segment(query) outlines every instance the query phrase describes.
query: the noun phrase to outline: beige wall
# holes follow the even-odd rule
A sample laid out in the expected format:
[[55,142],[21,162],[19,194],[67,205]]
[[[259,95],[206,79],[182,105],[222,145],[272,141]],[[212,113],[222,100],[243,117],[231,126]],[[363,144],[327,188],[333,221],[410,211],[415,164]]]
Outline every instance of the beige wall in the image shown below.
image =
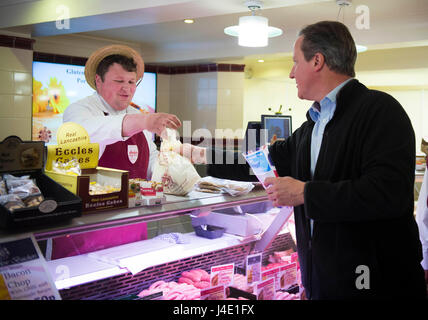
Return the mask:
[[25,140],[31,140],[31,126],[32,104],[32,68],[33,52],[30,50],[17,49],[4,47],[0,47],[0,141],[10,135],[16,135]]
[[197,73],[170,75],[169,100],[169,112],[176,115],[183,122],[190,122],[191,126],[184,132],[180,128],[180,133],[184,133],[187,138],[197,129],[202,128],[209,129],[212,135],[217,125],[216,119],[217,115],[217,72],[207,72],[205,73]]
[[244,88],[244,72],[218,72],[217,106],[217,118],[216,129],[223,129],[223,131],[217,130],[215,137],[220,138],[224,137],[233,139],[235,136],[241,139],[243,134],[236,130],[245,130],[247,126],[243,127],[243,110]]
[[[208,72],[204,73],[197,73],[170,75],[158,75],[158,89],[157,104],[159,112],[168,112],[177,115],[182,122],[190,123],[190,127],[186,127],[184,132],[182,127],[179,132],[188,138],[191,135],[198,135],[197,129],[208,129],[211,137],[229,137],[231,133],[234,137],[238,129],[242,129],[243,119],[244,75],[242,72]],[[241,138],[240,134],[237,138]]]
[[169,113],[170,111],[170,75],[158,74],[157,77],[157,94],[156,98],[157,112]]
[[[244,95],[244,122],[245,128],[248,121],[260,121],[262,114],[272,114],[282,106],[282,114],[292,116],[292,127],[293,131],[301,125],[306,119],[306,113],[311,103],[310,101],[300,100],[297,96],[297,90],[294,80],[288,78],[292,65],[291,58],[285,61],[274,61],[262,63],[257,63],[247,66]],[[268,111],[270,107],[273,111]]]

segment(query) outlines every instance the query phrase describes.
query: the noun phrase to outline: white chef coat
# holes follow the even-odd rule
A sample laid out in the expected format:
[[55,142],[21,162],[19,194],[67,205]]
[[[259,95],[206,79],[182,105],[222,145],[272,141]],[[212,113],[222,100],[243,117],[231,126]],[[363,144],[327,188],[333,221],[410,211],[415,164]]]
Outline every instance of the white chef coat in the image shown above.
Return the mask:
[[[107,145],[128,139],[128,137],[122,137],[122,125],[123,119],[126,114],[137,114],[141,112],[129,105],[125,110],[119,111],[113,109],[96,91],[93,95],[86,97],[71,104],[67,107],[63,115],[63,122],[74,122],[79,124],[85,128],[89,135],[91,143],[98,143],[100,147],[99,157],[100,159]],[[154,164],[158,156],[158,150],[152,139],[153,134],[146,130],[142,130],[145,136],[147,141],[150,153],[149,162],[147,170],[147,178],[151,179]]]

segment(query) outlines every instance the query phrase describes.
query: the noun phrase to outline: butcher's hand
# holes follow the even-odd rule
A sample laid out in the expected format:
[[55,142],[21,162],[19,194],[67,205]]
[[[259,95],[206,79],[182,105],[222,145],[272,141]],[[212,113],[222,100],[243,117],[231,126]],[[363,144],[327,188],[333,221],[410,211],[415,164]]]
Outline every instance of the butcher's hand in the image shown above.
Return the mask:
[[183,143],[185,144],[180,144],[179,149],[175,150],[174,151],[187,158],[194,164],[205,164],[207,163],[206,152],[206,148],[202,147],[195,146],[188,143]]
[[287,176],[288,177],[265,178],[264,183],[268,195],[268,199],[272,201],[275,207],[280,206],[296,206],[300,205],[304,203],[304,189],[305,183],[301,181]]
[[147,113],[143,114],[142,113],[138,114],[128,114],[124,117],[122,125],[122,136],[131,136],[136,133],[140,131],[145,130],[155,133],[160,136],[165,129],[166,128],[177,129],[181,126],[181,122],[175,115],[166,113]]

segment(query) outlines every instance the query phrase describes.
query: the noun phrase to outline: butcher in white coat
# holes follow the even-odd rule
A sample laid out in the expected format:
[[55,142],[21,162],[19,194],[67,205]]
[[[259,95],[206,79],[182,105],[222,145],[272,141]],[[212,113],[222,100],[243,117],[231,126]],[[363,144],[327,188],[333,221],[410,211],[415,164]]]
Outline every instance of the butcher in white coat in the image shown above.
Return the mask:
[[68,106],[63,115],[63,122],[74,122],[83,126],[88,131],[91,142],[100,144],[100,153],[99,166],[129,171],[129,178],[135,178],[150,179],[154,162],[158,154],[157,148],[152,139],[152,132],[161,135],[166,127],[176,129],[181,126],[181,122],[175,115],[164,113],[145,113],[138,110],[131,102],[138,84],[144,73],[144,63],[142,57],[134,50],[124,45],[111,45],[97,50],[89,58],[85,66],[85,76],[88,84],[97,91],[93,94]]

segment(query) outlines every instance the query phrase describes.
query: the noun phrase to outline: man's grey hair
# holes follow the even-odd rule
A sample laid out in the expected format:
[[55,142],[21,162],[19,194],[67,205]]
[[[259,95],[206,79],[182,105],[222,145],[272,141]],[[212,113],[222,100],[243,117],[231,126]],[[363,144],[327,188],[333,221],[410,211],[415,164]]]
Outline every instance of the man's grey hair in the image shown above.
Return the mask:
[[357,53],[355,43],[347,27],[342,23],[335,21],[323,21],[306,26],[299,32],[299,36],[303,36],[303,40],[301,45],[301,49],[304,55],[306,61],[310,61],[316,53],[320,53],[324,56],[327,66],[333,71],[338,73],[347,75],[351,77],[355,77],[355,73],[354,68],[357,56]]

